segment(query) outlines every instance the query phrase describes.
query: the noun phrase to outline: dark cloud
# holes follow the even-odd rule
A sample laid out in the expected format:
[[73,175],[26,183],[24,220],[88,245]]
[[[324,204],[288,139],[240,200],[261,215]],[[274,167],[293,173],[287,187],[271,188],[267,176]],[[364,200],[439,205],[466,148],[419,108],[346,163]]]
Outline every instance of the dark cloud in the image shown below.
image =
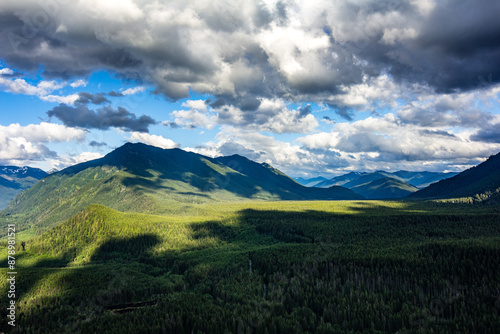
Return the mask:
[[329,124],[331,124],[336,123],[335,120],[332,119],[328,116],[323,116],[323,121]]
[[144,132],[148,132],[148,126],[158,123],[155,120],[148,116],[143,115],[137,119],[136,115],[121,107],[117,109],[108,106],[98,109],[95,111],[89,109],[84,105],[78,105],[75,107],[68,106],[63,103],[49,111],[47,113],[49,117],[55,116],[67,126],[73,127],[90,128],[105,130],[114,127],[131,131]]
[[253,96],[246,95],[239,97],[226,96],[222,96],[215,100],[214,102],[208,101],[209,105],[213,108],[220,108],[226,106],[234,106],[241,110],[246,111],[254,111],[258,109],[261,103],[260,100]]
[[[0,3],[0,57],[7,65],[21,70],[36,71],[42,66],[44,78],[62,78],[87,77],[97,70],[113,71],[119,78],[156,86],[153,92],[174,100],[186,97],[193,91],[215,95],[213,108],[229,105],[235,106],[249,114],[258,109],[262,98],[281,98],[289,100],[325,102],[333,96],[343,94],[346,88],[382,74],[389,74],[396,82],[425,84],[439,92],[465,91],[500,83],[500,21],[498,17],[500,2],[487,0],[438,1],[428,14],[419,1],[337,1],[331,7],[319,3],[302,7],[300,2],[278,1],[274,7],[260,2],[233,2],[221,4],[198,0],[172,5],[168,3],[147,5],[132,1],[128,9],[120,12],[123,18],[111,18],[96,4],[81,2],[72,6],[57,4],[57,10],[47,11],[36,0]],[[346,120],[353,120],[352,111],[339,104],[336,112]],[[301,25],[289,26],[293,16]],[[108,96],[121,96],[119,92],[110,92]],[[156,13],[167,19],[158,21]]]
[[299,118],[302,118],[308,115],[312,112],[312,108],[310,104],[305,105],[307,106],[301,107],[299,109]]
[[354,112],[352,109],[335,105],[329,105],[333,110],[335,113],[341,117],[346,120],[351,121],[354,119]]
[[166,122],[162,122],[162,125],[175,129],[179,128],[182,126],[173,121],[164,121]]
[[231,140],[226,142],[219,147],[219,152],[224,156],[228,156],[236,154],[243,156],[247,158],[255,161],[259,159],[262,155],[260,153],[253,150]]
[[456,137],[455,135],[446,131],[438,130],[433,130],[425,129],[418,132],[422,135],[439,136],[444,137]]
[[480,142],[495,143],[500,143],[500,123],[496,123],[498,124],[490,124],[487,126],[481,129],[476,133],[470,137],[471,140]]
[[75,102],[75,103],[80,104],[94,104],[98,105],[106,103],[110,103],[110,101],[102,94],[93,94],[84,92],[80,92],[79,94],[78,92],[79,97]]
[[88,144],[92,147],[107,147],[108,145],[107,143],[103,142],[92,141]]
[[120,92],[117,92],[113,90],[112,92],[111,90],[108,94],[109,96],[116,97],[121,97],[125,96]]
[[446,111],[420,108],[412,108],[403,110],[398,113],[400,120],[404,123],[414,124],[426,127],[439,126],[453,126],[474,127],[481,126],[488,123],[493,117],[491,114],[483,111],[466,109],[466,110]]

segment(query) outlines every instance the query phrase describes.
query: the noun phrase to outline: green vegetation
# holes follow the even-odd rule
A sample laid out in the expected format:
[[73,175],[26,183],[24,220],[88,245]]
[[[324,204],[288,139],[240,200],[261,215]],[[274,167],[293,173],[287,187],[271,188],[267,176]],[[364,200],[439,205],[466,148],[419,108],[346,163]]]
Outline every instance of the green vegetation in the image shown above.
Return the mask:
[[[176,214],[178,209],[186,213],[180,202],[188,206],[194,203],[217,203],[221,201],[238,201],[251,199],[270,200],[316,200],[362,199],[361,196],[346,188],[334,187],[327,189],[306,188],[267,164],[259,164],[238,155],[213,159],[197,154],[176,149],[166,150],[142,144],[133,144],[129,143],[115,150],[102,158],[73,166],[48,176],[26,191],[18,195],[8,208],[0,213],[0,220],[10,223],[15,221],[18,231],[28,230],[30,234],[40,234],[49,228],[56,226],[93,203],[98,203],[113,209],[125,212],[138,212],[152,214]],[[6,236],[6,223],[0,226],[0,237]]]
[[363,196],[367,199],[390,199],[401,198],[405,197],[419,189],[403,181],[398,180],[390,177],[385,177],[380,179],[379,179],[355,186],[351,187],[350,189]]
[[37,168],[8,166],[0,166],[0,210],[4,209],[14,199],[16,195],[36,184],[39,180],[48,175],[47,173],[42,170]]
[[[196,203],[176,202],[167,214],[157,215],[119,212],[102,205],[89,205],[62,223],[35,237],[26,234],[26,252],[17,244],[17,321],[14,329],[7,327],[6,308],[1,308],[1,329],[16,333],[368,333],[496,333],[500,327],[500,213],[498,206],[429,202],[343,201],[242,201],[221,202],[210,201]],[[0,305],[6,305],[7,280],[1,280]],[[117,178],[121,172],[111,170],[104,177]],[[6,250],[0,260],[6,267]]]
[[474,198],[478,195],[484,199],[500,188],[500,152],[479,165],[471,168],[451,178],[440,181],[410,195],[409,198],[416,199],[472,198]]

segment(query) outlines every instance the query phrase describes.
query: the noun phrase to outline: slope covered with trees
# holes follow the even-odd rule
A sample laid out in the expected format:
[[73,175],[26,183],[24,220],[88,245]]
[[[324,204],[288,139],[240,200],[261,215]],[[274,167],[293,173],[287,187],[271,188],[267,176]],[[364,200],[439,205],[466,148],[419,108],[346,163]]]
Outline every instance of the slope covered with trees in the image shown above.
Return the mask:
[[24,190],[29,188],[35,184],[41,179],[48,175],[47,173],[40,169],[24,166],[25,167],[7,166],[0,166],[0,210],[4,209],[15,197],[18,194]]
[[435,199],[450,198],[473,197],[477,195],[494,192],[500,188],[500,152],[477,166],[471,168],[453,177],[433,184],[409,196],[409,198],[416,199]]
[[405,182],[389,177],[384,177],[386,178],[376,179],[376,180],[350,187],[350,189],[363,196],[367,199],[390,199],[401,198],[405,197],[419,189]]
[[50,175],[28,190],[20,194],[0,215],[5,221],[16,221],[19,230],[30,229],[38,233],[67,219],[91,204],[101,204],[120,211],[165,214],[183,210],[179,202],[184,204],[251,199],[270,200],[308,200],[321,199],[336,200],[359,199],[363,197],[348,189],[340,187],[333,187],[326,189],[317,189],[304,187],[269,165],[256,163],[240,156],[236,156],[214,159],[178,149],[166,150],[143,144],[134,144],[128,143],[101,158],[76,165]]
[[[65,222],[26,242],[25,252],[18,245],[16,286],[18,321],[10,333],[164,333],[423,333],[496,333],[500,325],[499,281],[500,273],[500,230],[498,210],[494,207],[421,202],[302,202],[235,202],[200,204],[189,214],[182,212],[166,216],[119,212],[100,205],[91,205]],[[4,305],[9,287],[5,279],[0,284],[0,303]],[[6,307],[0,310],[0,330],[6,330]],[[5,269],[6,253],[0,259]]]

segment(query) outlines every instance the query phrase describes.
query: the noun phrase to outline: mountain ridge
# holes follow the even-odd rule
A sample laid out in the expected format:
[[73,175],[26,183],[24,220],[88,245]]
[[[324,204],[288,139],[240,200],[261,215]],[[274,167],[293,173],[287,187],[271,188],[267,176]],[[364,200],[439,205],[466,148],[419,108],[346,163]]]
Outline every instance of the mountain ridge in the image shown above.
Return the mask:
[[448,179],[442,180],[414,193],[409,196],[410,199],[439,199],[452,198],[471,197],[488,192],[493,192],[500,188],[500,153],[491,156],[484,162],[474,167],[468,169]]
[[0,166],[0,210],[6,208],[11,201],[22,191],[29,188],[48,175],[49,174],[40,169],[26,166],[21,167],[15,166]]
[[115,210],[126,212],[135,212],[164,214],[182,209],[181,203],[202,203],[213,201],[227,201],[249,199],[272,200],[334,200],[363,199],[360,195],[344,187],[318,188],[306,188],[270,165],[258,163],[237,155],[228,157],[212,158],[179,149],[164,149],[140,143],[128,143],[109,153],[104,157],[69,167],[48,176],[29,189],[18,195],[2,213],[5,218],[22,220],[27,225],[44,229],[66,220],[90,204],[100,204]]

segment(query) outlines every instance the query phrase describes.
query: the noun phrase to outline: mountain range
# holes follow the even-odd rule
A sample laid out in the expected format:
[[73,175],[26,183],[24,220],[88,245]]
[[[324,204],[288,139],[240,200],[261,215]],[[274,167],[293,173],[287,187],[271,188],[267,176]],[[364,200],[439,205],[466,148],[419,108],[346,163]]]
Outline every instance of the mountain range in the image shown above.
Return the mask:
[[35,225],[44,229],[62,222],[91,204],[100,204],[120,211],[165,214],[183,209],[181,204],[201,203],[222,200],[352,200],[363,199],[362,196],[344,187],[314,188],[304,187],[273,167],[265,163],[261,164],[238,155],[216,158],[212,158],[179,149],[164,149],[139,143],[129,143],[111,152],[102,158],[75,165],[49,175],[29,189],[18,195],[2,213],[4,217]]
[[[346,200],[402,198],[417,199],[432,199],[479,196],[497,198],[500,190],[500,153],[477,166],[459,174],[401,171],[393,173],[382,172],[366,173],[352,172],[326,181],[319,179],[310,182],[321,182],[315,187],[303,186],[267,163],[258,163],[238,155],[212,158],[179,149],[163,149],[138,143],[128,143],[101,158],[75,165],[49,175],[41,170],[27,167],[1,167],[0,187],[4,190],[3,195],[10,191],[19,193],[0,214],[0,220],[18,222],[20,230],[33,226],[42,231],[71,217],[91,204],[98,204],[124,212],[139,212],[153,214],[178,213],[193,207],[189,204],[241,200]],[[419,186],[450,175],[455,175],[420,190],[407,180]],[[320,189],[320,185],[329,187]]]
[[326,179],[322,181],[316,182],[319,178],[297,180],[303,184],[316,187],[330,187],[334,185],[341,186],[348,188],[363,196],[367,199],[390,199],[403,198],[437,181],[457,175],[459,173],[417,172],[403,171],[391,172],[380,171],[372,172],[352,172],[335,177],[331,179]]
[[7,166],[0,166],[0,210],[4,209],[15,197],[18,194],[22,192],[22,191],[31,187],[48,174],[41,169],[24,166],[25,167]]
[[500,153],[490,157],[484,162],[448,179],[442,180],[416,192],[410,195],[409,198],[414,199],[439,199],[450,198],[473,197],[483,195],[487,193],[492,193],[497,199],[500,186]]

